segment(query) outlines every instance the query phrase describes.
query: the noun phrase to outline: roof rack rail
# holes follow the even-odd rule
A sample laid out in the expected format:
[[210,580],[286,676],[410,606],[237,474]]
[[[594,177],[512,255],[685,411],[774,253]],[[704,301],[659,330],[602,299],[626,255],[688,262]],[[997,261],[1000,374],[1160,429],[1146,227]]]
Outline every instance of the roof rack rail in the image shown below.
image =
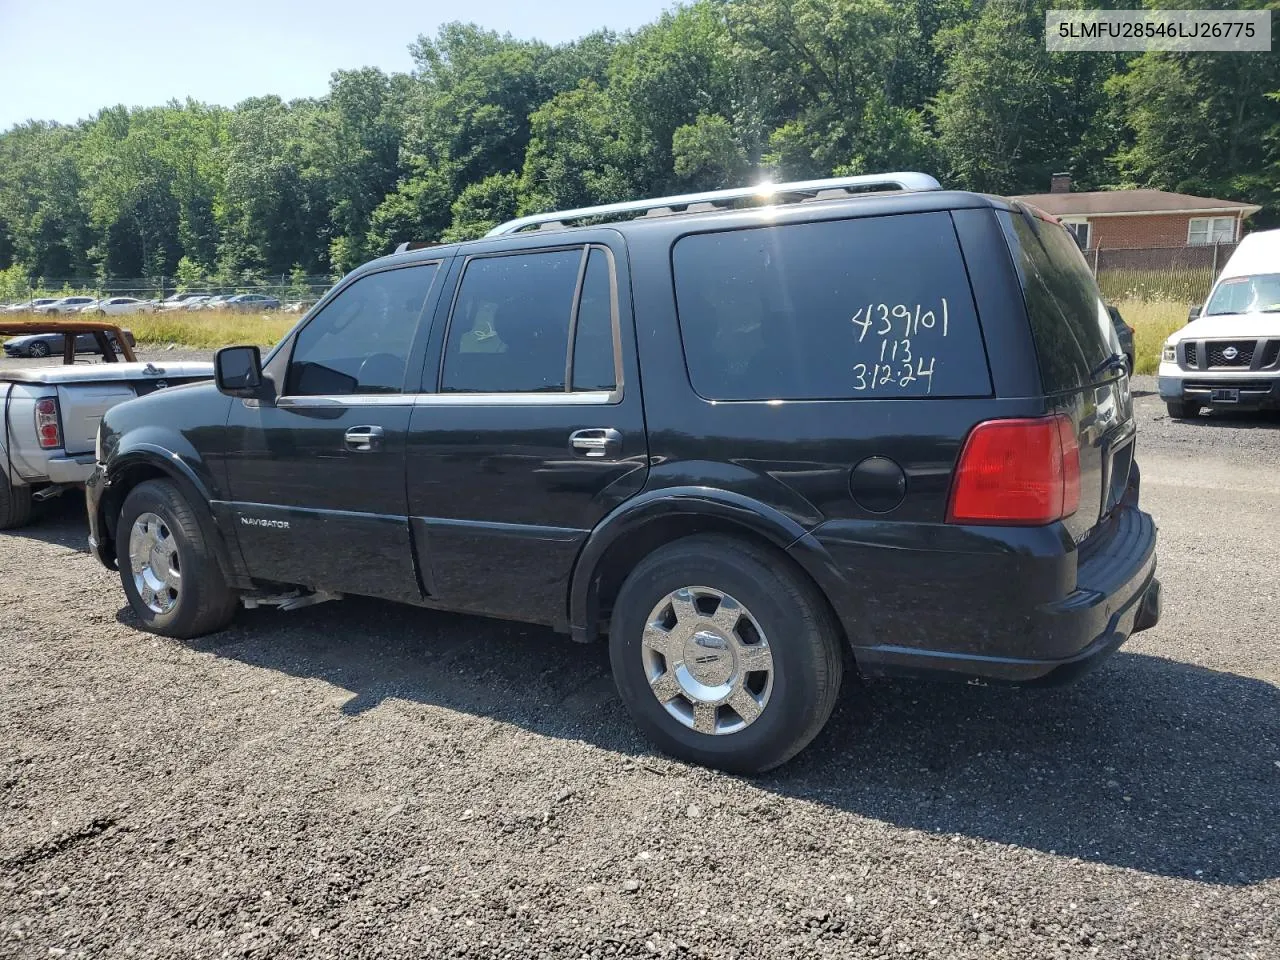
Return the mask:
[[937,180],[926,174],[915,172],[896,172],[781,183],[769,183],[698,193],[624,202],[525,216],[500,224],[485,235],[491,237],[516,233],[531,227],[555,229],[568,226],[570,221],[607,217],[629,213],[662,216],[677,213],[729,209],[734,202],[749,199],[773,198],[782,202],[789,202],[793,199],[831,199],[881,187],[905,191],[926,191],[942,189]]

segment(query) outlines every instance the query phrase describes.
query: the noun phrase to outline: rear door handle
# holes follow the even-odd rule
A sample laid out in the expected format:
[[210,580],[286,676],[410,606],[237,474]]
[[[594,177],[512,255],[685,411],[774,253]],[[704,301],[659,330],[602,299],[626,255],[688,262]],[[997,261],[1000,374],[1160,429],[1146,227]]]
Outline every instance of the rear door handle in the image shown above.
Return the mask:
[[576,455],[592,459],[609,459],[618,457],[622,450],[622,434],[614,428],[590,428],[574,432],[570,437],[570,447]]
[[345,433],[344,437],[346,449],[355,452],[373,452],[381,447],[384,432],[382,426],[372,425],[363,425],[350,428]]

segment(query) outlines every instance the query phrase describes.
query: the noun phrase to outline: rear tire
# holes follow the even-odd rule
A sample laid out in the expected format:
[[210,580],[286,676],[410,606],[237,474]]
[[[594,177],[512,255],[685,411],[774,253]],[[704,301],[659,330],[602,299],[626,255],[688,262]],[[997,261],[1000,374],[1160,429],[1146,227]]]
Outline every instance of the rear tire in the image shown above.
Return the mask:
[[671,543],[646,556],[626,579],[614,605],[610,631],[610,659],[617,689],[636,724],[662,751],[692,762],[741,774],[758,774],[786,762],[811,742],[827,721],[837,700],[843,671],[841,633],[826,601],[813,584],[790,569],[784,557],[745,541],[718,535],[699,535]]
[[1171,418],[1178,419],[1188,419],[1198,417],[1201,409],[1200,404],[1183,401],[1167,401],[1166,404],[1168,414]]
[[13,529],[23,526],[29,522],[32,510],[32,489],[29,485],[15,486],[0,478],[0,530]]
[[150,480],[138,485],[126,496],[116,529],[117,560],[124,590],[134,613],[147,630],[178,639],[191,639],[225,628],[235,616],[238,600],[236,593],[229,588],[192,509],[178,488],[168,480]]

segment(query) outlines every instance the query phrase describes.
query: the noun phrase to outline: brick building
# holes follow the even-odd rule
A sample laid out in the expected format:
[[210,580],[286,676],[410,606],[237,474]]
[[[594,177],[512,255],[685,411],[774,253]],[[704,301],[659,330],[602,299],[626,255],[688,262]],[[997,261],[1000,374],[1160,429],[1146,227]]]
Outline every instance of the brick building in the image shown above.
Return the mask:
[[1245,219],[1261,209],[1257,205],[1148,189],[1083,192],[1072,192],[1070,175],[1054,174],[1050,193],[1020,196],[1016,198],[1059,218],[1085,250],[1153,249],[1174,250],[1179,248],[1233,245],[1243,236]]

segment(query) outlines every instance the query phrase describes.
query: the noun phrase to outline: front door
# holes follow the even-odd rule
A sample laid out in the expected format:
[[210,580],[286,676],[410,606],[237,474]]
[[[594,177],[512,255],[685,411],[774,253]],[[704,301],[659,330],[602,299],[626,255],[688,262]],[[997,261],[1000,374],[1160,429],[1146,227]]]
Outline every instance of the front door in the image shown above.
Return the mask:
[[226,467],[231,516],[247,570],[256,579],[398,600],[421,600],[409,536],[405,487],[405,443],[421,361],[426,335],[419,322],[429,314],[432,287],[440,264],[428,263],[364,274],[346,286],[295,335],[287,371],[274,403],[233,402],[228,422]]
[[624,248],[616,232],[599,231],[574,244],[554,247],[504,241],[482,248],[462,262],[448,322],[435,324],[426,381],[429,386],[412,413],[407,447],[409,511],[419,556],[425,559],[425,586],[432,600],[452,608],[549,624],[564,623],[569,580],[581,543],[604,515],[644,486],[648,461]]

